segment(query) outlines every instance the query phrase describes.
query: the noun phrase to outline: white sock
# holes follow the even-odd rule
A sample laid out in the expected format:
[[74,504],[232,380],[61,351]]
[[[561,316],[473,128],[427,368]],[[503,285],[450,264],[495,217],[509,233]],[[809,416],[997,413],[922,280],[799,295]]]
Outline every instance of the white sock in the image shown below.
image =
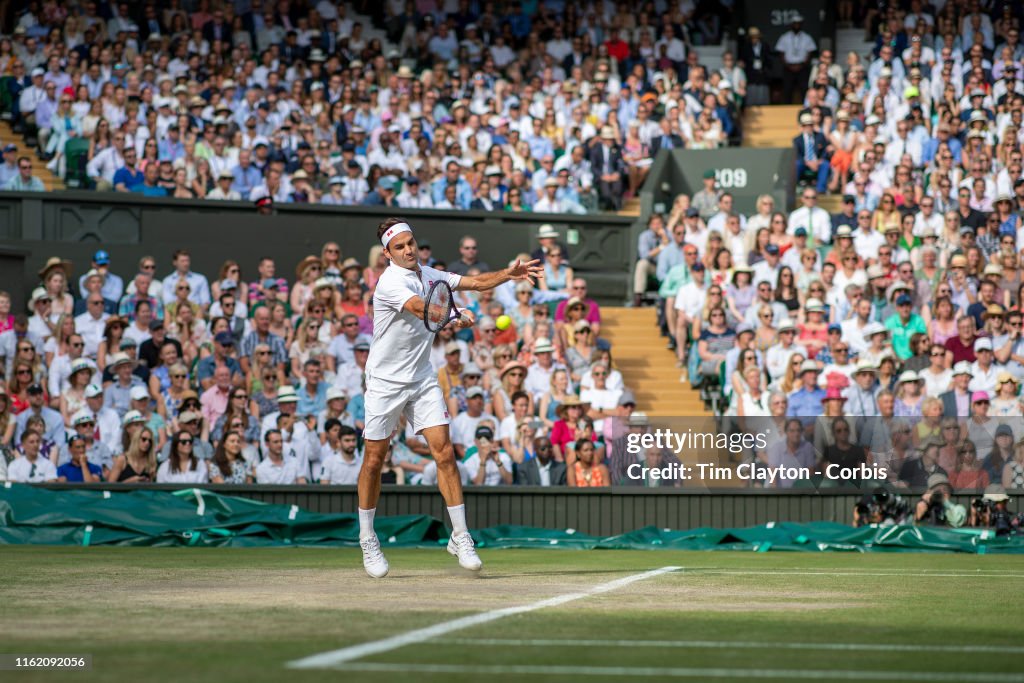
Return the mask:
[[374,536],[374,524],[375,508],[367,510],[358,508],[358,512],[360,531],[359,536],[360,540]]
[[453,530],[453,535],[464,533],[468,531],[465,514],[465,504],[459,504],[461,505],[447,507],[447,509],[451,519]]

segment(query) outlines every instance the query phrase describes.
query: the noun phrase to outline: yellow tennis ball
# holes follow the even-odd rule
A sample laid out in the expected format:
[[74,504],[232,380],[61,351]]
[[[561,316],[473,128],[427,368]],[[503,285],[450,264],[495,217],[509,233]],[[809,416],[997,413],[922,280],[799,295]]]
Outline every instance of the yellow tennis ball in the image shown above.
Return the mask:
[[508,329],[511,324],[511,318],[507,315],[501,315],[496,319],[495,324],[498,330],[504,330]]

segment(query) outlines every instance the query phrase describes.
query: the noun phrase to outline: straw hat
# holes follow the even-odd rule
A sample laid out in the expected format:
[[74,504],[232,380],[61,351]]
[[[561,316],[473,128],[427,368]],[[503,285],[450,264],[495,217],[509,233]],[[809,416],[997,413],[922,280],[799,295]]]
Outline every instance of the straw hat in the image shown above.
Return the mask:
[[296,267],[296,276],[301,279],[306,270],[313,265],[321,265],[321,259],[316,256],[310,255],[301,260]]
[[525,372],[523,373],[528,372],[528,368],[522,363],[515,360],[513,360],[508,362],[501,368],[500,373],[500,378],[503,379],[507,373],[515,369],[520,369]]
[[579,398],[574,395],[570,395],[565,399],[562,402],[556,409],[556,415],[561,419],[565,420],[565,414],[568,408],[574,406],[582,407],[584,414],[591,404],[581,402]]
[[46,262],[42,268],[38,272],[39,280],[45,280],[51,271],[58,268],[63,269],[66,279],[70,280],[72,271],[72,262],[66,259],[62,259],[58,257],[51,257]]

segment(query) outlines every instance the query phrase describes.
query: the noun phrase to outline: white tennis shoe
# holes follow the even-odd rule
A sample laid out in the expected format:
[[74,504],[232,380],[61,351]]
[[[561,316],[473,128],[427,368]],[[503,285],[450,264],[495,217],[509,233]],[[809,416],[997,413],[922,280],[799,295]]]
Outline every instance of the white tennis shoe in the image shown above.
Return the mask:
[[376,533],[373,536],[360,540],[360,544],[362,551],[364,568],[370,577],[379,579],[385,577],[389,571],[389,565],[382,551]]
[[465,532],[458,535],[453,534],[450,538],[447,548],[449,554],[458,558],[459,563],[462,568],[472,571],[479,571],[482,567],[482,562],[476,552],[473,540],[469,532]]

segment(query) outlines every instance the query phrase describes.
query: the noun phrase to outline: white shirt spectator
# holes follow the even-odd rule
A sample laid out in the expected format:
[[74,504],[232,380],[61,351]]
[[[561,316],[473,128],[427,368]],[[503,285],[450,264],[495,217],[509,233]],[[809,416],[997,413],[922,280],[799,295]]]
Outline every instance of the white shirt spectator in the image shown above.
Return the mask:
[[91,358],[95,358],[98,352],[98,346],[103,338],[103,332],[106,321],[110,315],[104,312],[98,319],[94,318],[88,311],[75,318],[75,331],[83,338],[84,346],[83,355]]
[[322,470],[319,481],[323,484],[340,485],[355,485],[358,481],[359,472],[362,464],[362,459],[357,452],[351,461],[346,460],[340,453],[332,450],[328,444],[324,444],[321,454]]
[[804,346],[797,344],[785,347],[780,344],[776,344],[767,350],[765,358],[765,364],[768,371],[769,375],[773,381],[778,380],[783,377],[791,358],[794,353],[799,353],[806,358],[808,357],[807,351]]
[[255,480],[257,484],[268,485],[289,485],[296,484],[299,477],[298,461],[293,457],[283,457],[279,463],[275,463],[268,457],[258,464],[254,469]]
[[102,407],[94,415],[99,440],[109,449],[112,454],[118,454],[122,453],[121,440],[122,427],[120,417],[116,411],[110,408]]
[[931,371],[930,368],[926,368],[919,373],[924,382],[924,395],[929,396],[937,396],[949,390],[952,379],[952,370],[946,369],[936,374]]
[[703,309],[706,299],[707,285],[698,285],[694,280],[680,287],[675,300],[675,306],[676,310],[682,310],[686,316],[692,320],[698,316]]
[[[612,410],[618,407],[618,401],[623,391],[616,389],[600,389],[590,388],[588,389],[583,389],[580,394],[580,400],[585,403],[589,403],[592,408],[603,410]],[[604,418],[594,420],[594,429],[598,434],[603,432]]]
[[345,364],[354,364],[354,355],[353,348],[356,343],[363,342],[369,344],[371,340],[370,337],[364,334],[359,334],[354,340],[350,340],[345,334],[338,334],[330,341],[327,352],[335,358],[338,366]]
[[112,183],[116,171],[124,166],[124,160],[121,154],[113,147],[108,147],[97,154],[87,165],[86,174],[91,178],[100,178],[108,182]]
[[[203,275],[190,270],[184,277],[190,286],[189,301],[202,306],[208,306],[211,302],[210,288],[207,278]],[[174,271],[163,279],[162,286],[163,301],[172,302],[176,299],[175,288],[182,276],[178,271]],[[151,284],[150,291],[154,291]]]
[[363,393],[363,383],[364,371],[354,362],[349,363],[345,363],[337,367],[334,382],[334,386],[345,391],[350,398]]
[[667,48],[666,56],[673,62],[684,62],[686,58],[685,44],[677,36],[670,39],[663,38],[655,43],[655,55],[660,55],[661,46],[666,44]]
[[[431,459],[424,467],[420,482],[423,486],[437,486],[437,469],[436,462]],[[456,459],[456,463],[463,486],[469,485],[471,481],[470,473],[465,464],[460,460]]]
[[234,190],[230,189],[225,193],[219,186],[214,188],[211,192],[206,195],[206,199],[218,200],[241,201],[241,197],[240,193]]
[[195,469],[173,472],[171,470],[171,461],[167,460],[162,463],[158,469],[157,474],[157,483],[172,483],[195,484],[207,483],[209,480],[209,474],[206,461],[201,459],[197,459]]
[[799,207],[789,214],[787,232],[792,235],[798,227],[805,227],[818,244],[827,244],[831,242],[832,228],[831,217],[828,212],[820,207]]
[[451,423],[451,439],[453,444],[463,446],[467,449],[474,444],[475,431],[480,422],[488,420],[495,424],[498,422],[494,416],[486,412],[477,417],[470,416],[468,412],[462,412],[454,418]]
[[58,477],[56,468],[50,460],[39,455],[34,462],[30,462],[25,456],[19,456],[7,468],[7,480],[16,483],[39,483],[51,481],[55,481]]
[[[483,483],[484,486],[494,486],[501,485],[503,481],[498,463],[491,459],[488,459],[485,466],[485,471]],[[479,453],[475,453],[465,460],[465,468],[471,480],[476,478],[480,468],[480,460]],[[501,449],[498,453],[498,457],[505,471],[512,473],[512,462],[510,456]]]
[[995,395],[996,379],[1001,368],[994,363],[991,363],[987,371],[982,369],[976,360],[971,366],[972,378],[969,384],[969,390],[971,393],[979,391],[987,391],[991,397]]
[[799,64],[807,61],[809,57],[817,48],[814,39],[807,33],[803,31],[796,32],[790,29],[780,36],[775,47],[775,51],[783,53],[784,61],[788,64]]

